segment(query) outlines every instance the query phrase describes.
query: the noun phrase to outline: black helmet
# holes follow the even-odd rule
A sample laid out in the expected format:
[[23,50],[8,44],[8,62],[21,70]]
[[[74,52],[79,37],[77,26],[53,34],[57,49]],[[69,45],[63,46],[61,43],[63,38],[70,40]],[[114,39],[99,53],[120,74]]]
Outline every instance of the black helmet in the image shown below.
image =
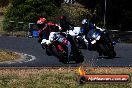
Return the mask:
[[66,20],[66,16],[63,15],[58,17],[60,18],[58,19],[62,20]]

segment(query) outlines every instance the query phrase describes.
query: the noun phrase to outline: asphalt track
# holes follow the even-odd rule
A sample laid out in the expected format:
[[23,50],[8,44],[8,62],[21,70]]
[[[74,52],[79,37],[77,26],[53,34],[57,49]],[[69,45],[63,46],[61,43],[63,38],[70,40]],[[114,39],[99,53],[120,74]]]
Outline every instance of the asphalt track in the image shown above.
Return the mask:
[[[69,67],[67,66],[75,67],[80,65],[78,64],[73,64],[75,63],[69,64],[64,64],[60,62],[59,62],[57,58],[53,56],[47,56],[45,52],[45,50],[43,50],[37,42],[37,38],[33,38],[19,37],[20,38],[16,37],[2,36],[0,38],[0,48],[4,49],[8,49],[13,51],[26,54],[31,55],[35,57],[35,59],[31,61],[29,59],[29,61],[18,63],[20,62],[10,64],[6,63],[7,64],[0,64],[0,67]],[[80,50],[82,51],[85,58],[84,62],[82,63],[84,67],[85,66],[102,67],[132,67],[132,44],[117,43],[115,47],[115,51],[117,52],[117,56],[116,57],[112,59],[108,59],[107,57],[99,57],[97,52],[93,51],[84,50]]]

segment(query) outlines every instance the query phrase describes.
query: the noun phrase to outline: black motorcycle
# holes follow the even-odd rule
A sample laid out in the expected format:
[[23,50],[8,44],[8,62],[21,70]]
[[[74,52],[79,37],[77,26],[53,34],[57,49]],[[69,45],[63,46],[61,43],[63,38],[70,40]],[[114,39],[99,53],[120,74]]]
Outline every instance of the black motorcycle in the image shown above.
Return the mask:
[[100,55],[108,56],[108,57],[112,58],[116,56],[116,53],[114,49],[114,44],[110,41],[109,40],[106,35],[105,32],[106,31],[101,31],[98,29],[93,29],[89,31],[87,35],[87,38],[90,43],[90,47],[91,46],[93,50],[97,51],[99,54]]

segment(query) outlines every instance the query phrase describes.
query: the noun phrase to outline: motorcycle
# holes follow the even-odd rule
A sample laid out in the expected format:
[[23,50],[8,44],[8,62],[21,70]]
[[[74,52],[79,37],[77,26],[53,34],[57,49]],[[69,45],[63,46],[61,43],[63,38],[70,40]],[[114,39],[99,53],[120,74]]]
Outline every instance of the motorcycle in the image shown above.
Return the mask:
[[101,55],[107,56],[111,58],[112,58],[116,56],[116,51],[115,53],[114,46],[116,44],[114,44],[108,40],[105,33],[107,32],[105,31],[99,31],[101,30],[96,28],[91,30],[90,30],[87,35],[87,38],[90,43],[91,41],[91,46],[93,50],[98,52],[100,56]]
[[[49,37],[49,41],[51,41],[51,43],[46,47],[46,51],[47,55],[50,55],[48,56],[52,55],[56,56],[59,60],[61,62],[65,64],[70,63],[70,61],[75,61],[77,63],[82,63],[84,61],[84,57],[79,49],[75,48],[76,47],[72,45],[73,43],[71,45],[72,40],[73,41],[70,35],[65,33],[53,32],[51,32]],[[70,56],[70,53],[67,51],[71,51],[73,52],[73,56]],[[71,48],[67,48],[70,46],[71,46]]]
[[88,44],[87,40],[86,40],[84,35],[83,34],[84,31],[82,31],[84,30],[79,27],[75,27],[70,30],[68,30],[69,33],[74,39],[77,44],[78,47],[82,49],[87,49],[87,42]]

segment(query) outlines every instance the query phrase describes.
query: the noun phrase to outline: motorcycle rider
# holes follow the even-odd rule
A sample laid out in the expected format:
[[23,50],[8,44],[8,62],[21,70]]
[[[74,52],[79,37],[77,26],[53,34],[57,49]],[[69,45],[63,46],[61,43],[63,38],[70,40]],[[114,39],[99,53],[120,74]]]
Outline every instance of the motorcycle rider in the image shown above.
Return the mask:
[[[59,34],[61,34],[65,35],[62,33],[58,34],[57,32],[61,32],[59,31],[64,32],[67,30],[63,29],[62,31],[62,27],[59,26],[59,25],[52,22],[47,21],[47,19],[45,18],[41,18],[37,21],[37,25],[39,29],[40,27],[41,31],[39,34],[39,37],[38,42],[41,43],[42,48],[45,48],[43,49],[47,48],[48,52],[50,52],[50,50],[48,46],[53,42],[50,40],[53,40],[53,38],[58,37],[62,38],[60,37],[63,37]],[[66,46],[68,47],[68,56],[71,55],[72,55],[71,50],[71,44],[68,43]],[[64,42],[60,40],[62,39],[59,40],[57,41]],[[51,32],[51,36],[50,34]]]
[[[83,17],[85,18],[82,20],[82,28],[85,29],[85,36],[87,36],[88,32],[91,30],[96,29],[102,32],[102,34],[103,32],[107,41],[108,39],[108,43],[111,43],[112,44],[111,40],[109,36],[108,32],[105,31],[105,29],[100,28],[95,25],[94,22],[93,18],[91,19],[87,19],[87,17]],[[93,50],[91,42],[89,39],[89,38],[86,37],[86,38],[88,41],[88,50],[91,51]],[[99,52],[99,56],[103,55],[101,54],[103,53]]]
[[67,20],[66,16],[62,15],[58,17],[59,19],[59,24],[62,30],[60,31],[65,32],[68,30],[73,29],[71,28],[75,26],[74,25],[67,21]]
[[[62,30],[60,31],[62,32],[66,32],[70,30],[73,30],[70,32],[73,32],[74,28],[75,25],[70,23],[70,22],[67,21],[67,17],[63,15],[62,15],[58,17],[59,19],[59,24]],[[70,35],[68,35],[68,40],[70,41],[72,48],[73,46],[75,50],[78,49],[77,44],[76,46],[75,41],[72,40],[72,36]],[[70,56],[73,56],[73,50],[71,50]]]
[[[47,46],[49,44],[50,44],[49,38],[50,32],[55,31],[59,31],[60,27],[60,26],[52,22],[49,22],[46,18],[42,17],[38,19],[40,20],[37,21],[37,25],[40,30],[41,30],[39,34],[39,37],[38,42],[42,44],[40,45]],[[44,48],[46,47],[41,47]]]
[[92,51],[92,45],[90,40],[89,40],[90,39],[86,37],[89,31],[96,28],[95,25],[91,19],[87,19],[87,17],[85,16],[82,21],[82,28],[84,31],[85,38],[88,40],[88,49],[90,51]]

